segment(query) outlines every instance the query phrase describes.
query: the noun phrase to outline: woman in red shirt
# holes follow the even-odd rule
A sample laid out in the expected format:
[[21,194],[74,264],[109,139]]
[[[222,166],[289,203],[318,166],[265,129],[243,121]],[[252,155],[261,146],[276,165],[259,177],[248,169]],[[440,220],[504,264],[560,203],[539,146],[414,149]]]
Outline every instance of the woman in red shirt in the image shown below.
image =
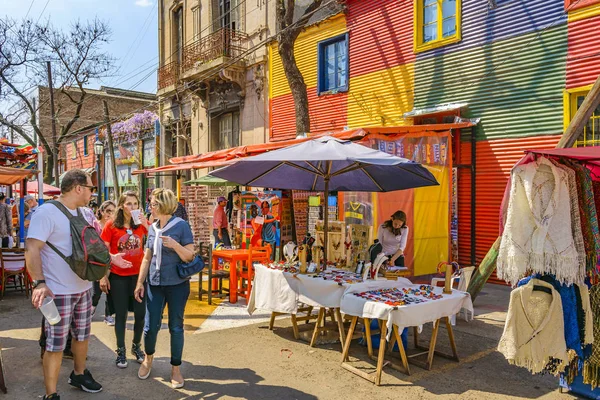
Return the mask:
[[100,282],[101,289],[107,294],[110,290],[115,316],[115,332],[117,343],[117,351],[116,365],[120,368],[127,367],[125,340],[126,323],[129,309],[131,303],[134,314],[134,334],[131,352],[138,363],[143,362],[145,355],[141,348],[141,341],[143,332],[146,308],[145,299],[140,303],[133,300],[134,293],[142,260],[144,255],[143,239],[147,232],[147,221],[142,212],[140,212],[141,224],[135,224],[132,214],[132,210],[139,210],[140,202],[137,193],[132,191],[127,191],[121,195],[118,202],[116,216],[105,224],[101,236],[114,257],[108,277],[103,278]]

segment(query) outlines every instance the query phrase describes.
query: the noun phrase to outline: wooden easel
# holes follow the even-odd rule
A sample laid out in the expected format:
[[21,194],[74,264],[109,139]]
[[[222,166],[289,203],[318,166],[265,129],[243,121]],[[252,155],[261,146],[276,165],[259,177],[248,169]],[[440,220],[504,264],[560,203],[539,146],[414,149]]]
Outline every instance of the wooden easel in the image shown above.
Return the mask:
[[[383,320],[379,320],[380,345],[377,358],[373,354],[371,334],[377,332],[373,332],[370,328],[370,319],[364,317],[365,333],[369,358],[377,362],[376,371],[373,373],[367,373],[352,366],[349,362],[349,350],[353,334],[359,317],[353,315],[350,327],[343,348],[342,361],[341,366],[345,369],[377,385],[380,385],[382,371],[385,366],[389,366],[394,369],[406,374],[410,376],[409,362],[427,370],[431,370],[433,363],[434,354],[443,357],[459,362],[459,358],[449,317],[443,317],[435,321],[430,342],[429,347],[419,345],[417,327],[414,327],[414,342],[416,349],[427,350],[416,354],[407,355],[401,340],[397,325],[393,325],[393,331],[389,346],[390,353],[395,343],[397,343],[399,348],[401,364],[397,364],[385,359],[385,355],[387,342],[386,338],[387,326],[387,321]],[[435,350],[440,323],[443,318],[445,321],[453,354],[452,356]],[[427,362],[413,359],[424,354],[428,354]]]
[[[317,314],[312,313],[314,307],[310,306],[306,306],[298,309],[299,312],[304,312],[307,314],[303,316],[298,316],[295,314],[291,314],[292,325],[294,337],[297,341],[300,338],[298,326],[298,322],[304,322],[309,323],[316,318],[315,325],[310,343],[310,348],[315,346],[319,333],[330,330],[324,325],[325,315],[328,314],[332,320],[337,323],[341,343],[343,347],[345,340],[345,334],[343,326],[343,319],[341,315],[340,308],[330,308],[328,313],[326,307],[320,307]],[[273,329],[275,318],[281,315],[286,315],[286,313],[272,312],[269,325],[269,330]]]

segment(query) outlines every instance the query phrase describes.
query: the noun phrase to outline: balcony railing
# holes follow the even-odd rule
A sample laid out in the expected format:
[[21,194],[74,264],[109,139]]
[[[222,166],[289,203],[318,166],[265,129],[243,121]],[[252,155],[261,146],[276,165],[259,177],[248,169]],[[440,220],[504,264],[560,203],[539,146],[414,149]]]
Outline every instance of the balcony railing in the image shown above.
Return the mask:
[[248,42],[248,35],[242,32],[224,28],[206,37],[200,39],[184,47],[183,52],[183,56],[182,71],[186,71],[192,68],[199,63],[202,64],[223,57],[228,57],[232,58],[239,57],[247,50]]
[[179,63],[176,61],[174,61],[169,63],[158,69],[158,88],[159,90],[169,86],[175,84],[179,76]]

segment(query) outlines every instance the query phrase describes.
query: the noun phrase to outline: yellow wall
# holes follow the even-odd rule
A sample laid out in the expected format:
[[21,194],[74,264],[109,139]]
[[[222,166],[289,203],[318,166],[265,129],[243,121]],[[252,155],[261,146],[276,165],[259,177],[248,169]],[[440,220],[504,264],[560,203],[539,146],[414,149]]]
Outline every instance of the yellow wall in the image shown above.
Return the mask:
[[600,4],[595,4],[590,6],[572,11],[568,13],[568,22],[573,22],[588,18],[595,16],[600,15]]
[[449,167],[431,166],[429,169],[441,185],[414,189],[414,197],[414,272],[415,276],[435,273],[439,262],[449,260]]
[[396,126],[408,124],[402,117],[403,112],[412,111],[414,96],[413,92],[414,84],[414,63],[397,66],[390,69],[382,70],[356,77],[350,79],[348,98],[347,124],[350,128],[374,126]]
[[[338,35],[346,32],[346,23],[344,14],[340,14],[318,24],[310,27],[301,33],[297,39],[294,46],[295,56],[298,67],[303,75],[307,88],[315,87],[317,84],[317,56],[318,42]],[[270,73],[271,80],[270,93],[271,98],[291,93],[283,68],[280,57],[277,50],[277,43],[271,44],[270,55],[270,62],[271,66]]]

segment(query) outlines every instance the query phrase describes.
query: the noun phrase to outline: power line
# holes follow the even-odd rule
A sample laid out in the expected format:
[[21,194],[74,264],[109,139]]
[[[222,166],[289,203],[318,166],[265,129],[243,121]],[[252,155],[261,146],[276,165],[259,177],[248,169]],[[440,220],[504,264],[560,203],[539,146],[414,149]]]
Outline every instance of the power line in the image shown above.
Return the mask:
[[36,0],[32,0],[29,7],[27,12],[24,18],[24,19],[28,19],[27,18],[30,12],[35,1]]

